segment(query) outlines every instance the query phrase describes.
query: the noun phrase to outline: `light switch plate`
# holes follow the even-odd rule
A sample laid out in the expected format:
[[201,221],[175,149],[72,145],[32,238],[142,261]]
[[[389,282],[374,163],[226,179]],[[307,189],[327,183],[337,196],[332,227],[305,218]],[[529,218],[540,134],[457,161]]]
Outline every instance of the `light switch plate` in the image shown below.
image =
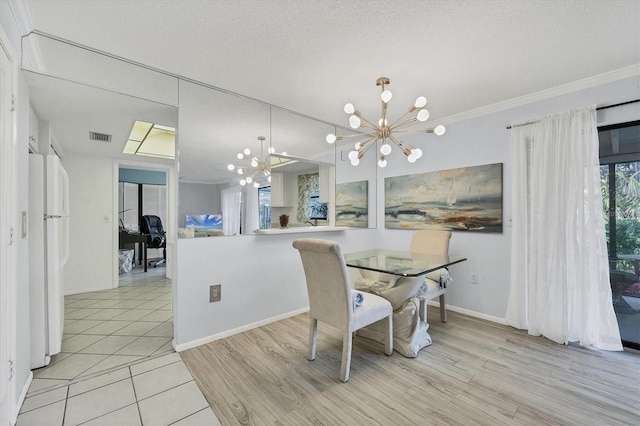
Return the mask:
[[217,302],[221,300],[221,284],[217,284],[215,285],[211,285],[210,288],[210,303]]

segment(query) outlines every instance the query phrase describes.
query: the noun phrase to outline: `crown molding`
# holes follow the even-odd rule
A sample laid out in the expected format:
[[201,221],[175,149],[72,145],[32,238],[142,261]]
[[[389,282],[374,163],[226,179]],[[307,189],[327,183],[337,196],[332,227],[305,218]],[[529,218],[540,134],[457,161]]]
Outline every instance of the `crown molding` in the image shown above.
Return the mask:
[[506,110],[574,92],[616,81],[632,77],[640,77],[640,63],[593,76],[530,94],[503,101],[449,116],[436,120],[441,124],[450,124]]
[[30,65],[30,69],[41,73],[45,72],[45,68],[38,42],[36,37],[26,37],[34,31],[32,20],[27,5],[24,0],[7,0],[13,15],[19,31],[22,36],[21,43],[21,68],[25,63]]

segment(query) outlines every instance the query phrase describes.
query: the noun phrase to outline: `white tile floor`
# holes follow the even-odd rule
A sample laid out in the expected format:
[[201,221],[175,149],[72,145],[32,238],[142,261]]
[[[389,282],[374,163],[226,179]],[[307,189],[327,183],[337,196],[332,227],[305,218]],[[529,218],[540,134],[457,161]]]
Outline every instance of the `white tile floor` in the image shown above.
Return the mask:
[[34,370],[34,377],[17,420],[17,425],[171,425],[219,425],[218,421],[178,354],[172,348],[173,327],[171,307],[171,282],[164,277],[164,268],[151,268],[145,274],[140,267],[130,273],[121,275],[120,286],[116,289],[65,296],[65,323],[62,352],[54,357],[49,366]]

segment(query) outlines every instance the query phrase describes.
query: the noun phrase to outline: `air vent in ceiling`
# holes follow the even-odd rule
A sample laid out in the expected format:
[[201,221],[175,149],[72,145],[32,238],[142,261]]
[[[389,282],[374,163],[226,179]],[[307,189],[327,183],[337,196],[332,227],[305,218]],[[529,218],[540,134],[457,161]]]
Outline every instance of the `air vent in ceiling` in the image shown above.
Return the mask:
[[90,136],[90,140],[93,141],[106,142],[110,143],[111,141],[112,135],[101,133],[91,131],[89,132]]

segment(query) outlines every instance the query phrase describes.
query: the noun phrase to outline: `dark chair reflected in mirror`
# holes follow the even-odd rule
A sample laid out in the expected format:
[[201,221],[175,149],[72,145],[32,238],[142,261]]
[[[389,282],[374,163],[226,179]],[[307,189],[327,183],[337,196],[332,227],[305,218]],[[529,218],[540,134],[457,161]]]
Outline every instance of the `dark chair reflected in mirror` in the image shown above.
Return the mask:
[[148,265],[155,267],[161,264],[166,264],[166,237],[161,220],[158,216],[152,215],[143,215],[141,223],[141,232],[148,236],[147,249],[154,248],[154,249],[163,248],[163,257],[160,259],[156,259],[148,261]]

